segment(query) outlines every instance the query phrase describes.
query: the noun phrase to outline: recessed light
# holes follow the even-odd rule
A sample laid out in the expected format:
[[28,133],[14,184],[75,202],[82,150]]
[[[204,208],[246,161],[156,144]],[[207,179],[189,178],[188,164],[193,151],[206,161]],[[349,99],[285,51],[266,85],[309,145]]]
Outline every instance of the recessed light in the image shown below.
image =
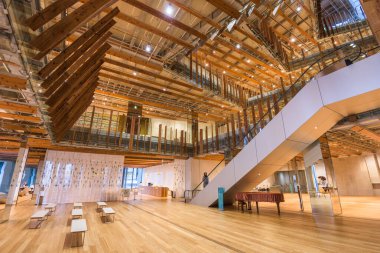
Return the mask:
[[146,44],[145,51],[149,53],[152,51],[152,47],[148,44],[147,46]]
[[135,72],[133,72],[133,75],[136,76],[138,74]]
[[172,5],[170,4],[169,3],[166,7],[165,12],[167,15],[172,16],[174,12],[174,9]]
[[240,49],[241,47],[240,43],[239,45],[238,43],[236,46],[237,49]]
[[319,128],[316,126],[313,128],[316,130]]
[[163,91],[166,91],[166,88],[163,88]]
[[300,12],[302,9],[301,5],[300,7],[299,5],[296,9],[297,12]]
[[227,73],[225,72],[227,71],[223,71],[223,74]]
[[296,40],[296,38],[292,37],[290,40],[291,42],[295,42]]

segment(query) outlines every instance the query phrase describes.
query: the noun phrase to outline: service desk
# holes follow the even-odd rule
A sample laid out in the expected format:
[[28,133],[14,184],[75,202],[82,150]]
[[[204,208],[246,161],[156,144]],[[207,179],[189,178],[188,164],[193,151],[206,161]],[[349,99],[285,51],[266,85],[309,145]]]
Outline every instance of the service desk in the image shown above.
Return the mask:
[[168,195],[169,188],[167,187],[149,186],[141,186],[142,192],[144,194],[145,194],[157,197],[167,197]]

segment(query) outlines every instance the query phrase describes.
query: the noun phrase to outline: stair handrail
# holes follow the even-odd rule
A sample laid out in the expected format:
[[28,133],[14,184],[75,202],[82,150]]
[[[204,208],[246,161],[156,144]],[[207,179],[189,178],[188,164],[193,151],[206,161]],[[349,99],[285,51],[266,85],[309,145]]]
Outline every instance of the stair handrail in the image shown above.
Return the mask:
[[[244,140],[251,138],[252,140],[256,136],[252,134],[252,130],[257,128],[257,127],[266,117],[271,110],[275,108],[287,93],[292,90],[292,89],[309,70],[315,65],[319,63],[328,55],[322,55],[307,68],[296,80],[292,85],[288,86],[289,88],[278,97],[278,98],[262,117],[249,129],[247,133],[244,133],[243,138],[241,138],[235,147],[239,147],[242,142],[244,145]],[[316,75],[317,75],[330,66],[337,62],[347,59],[356,53],[357,53],[356,57],[350,61],[355,62],[363,53],[362,48],[355,44],[355,46],[353,47],[353,45],[348,43],[342,46],[337,47],[330,53],[334,53],[346,47],[348,47],[358,48],[358,52],[354,52],[344,56],[340,59],[334,61],[320,69],[310,80],[314,79]],[[191,197],[193,198],[195,192],[201,191],[198,189],[202,184],[204,180],[203,180],[192,190],[186,190],[185,192],[192,191]],[[218,167],[224,160],[225,162],[225,157],[206,175],[210,176]],[[372,48],[366,52],[373,50]]]

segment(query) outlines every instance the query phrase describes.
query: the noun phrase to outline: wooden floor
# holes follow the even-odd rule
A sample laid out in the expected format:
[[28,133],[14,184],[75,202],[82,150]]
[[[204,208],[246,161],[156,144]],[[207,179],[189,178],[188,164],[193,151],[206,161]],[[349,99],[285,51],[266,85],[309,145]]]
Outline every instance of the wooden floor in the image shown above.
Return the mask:
[[242,213],[232,209],[221,212],[216,209],[204,208],[169,200],[151,199],[142,199],[125,203],[119,202],[109,203],[117,212],[114,223],[104,224],[95,209],[96,205],[92,203],[84,203],[84,212],[89,230],[86,234],[84,248],[71,248],[70,226],[72,205],[59,205],[56,212],[44,223],[40,229],[28,229],[30,215],[37,209],[32,202],[23,202],[12,210],[10,221],[0,225],[0,253],[15,252],[266,252],[356,252],[380,252],[380,220],[375,220],[341,217],[329,217],[315,216],[293,212],[284,212],[279,218],[276,213],[276,208],[270,206],[262,208],[260,216],[254,213]]

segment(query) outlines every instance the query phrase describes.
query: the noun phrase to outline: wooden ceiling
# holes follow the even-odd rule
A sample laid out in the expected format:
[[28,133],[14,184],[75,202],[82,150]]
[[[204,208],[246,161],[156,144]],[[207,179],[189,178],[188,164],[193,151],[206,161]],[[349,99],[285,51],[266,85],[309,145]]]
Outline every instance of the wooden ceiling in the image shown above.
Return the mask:
[[[47,89],[41,89],[41,99],[49,106],[47,110],[51,120],[53,133],[59,137],[69,128],[90,103],[98,105],[103,104],[116,108],[124,101],[135,101],[151,107],[166,110],[160,114],[164,117],[170,112],[174,112],[176,116],[187,114],[191,111],[207,114],[213,120],[219,120],[230,113],[241,109],[245,99],[254,94],[280,88],[280,77],[285,84],[290,84],[301,73],[302,69],[293,69],[289,62],[305,57],[318,55],[325,50],[359,38],[359,34],[352,32],[348,34],[337,34],[334,38],[318,39],[314,7],[309,5],[311,1],[214,1],[194,0],[190,1],[170,0],[156,1],[144,0],[105,1],[93,7],[91,1],[41,1],[42,11],[34,15],[24,23],[33,29],[43,26],[45,30],[30,42],[29,46],[40,50],[33,58],[38,59],[45,55],[49,63],[42,68],[36,67],[35,84]],[[78,92],[70,102],[64,102],[74,90],[62,85],[60,90],[56,88],[65,80],[69,80],[70,73],[76,72],[81,76],[85,75],[77,69],[82,62],[76,62],[77,58],[86,51],[90,57],[93,50],[85,50],[91,46],[95,50],[100,45],[105,41],[112,47],[103,49],[108,51],[98,67],[93,65],[93,75],[78,82],[82,84],[86,81],[97,86],[94,91],[94,99],[87,98],[72,116],[73,120],[64,126],[61,121],[67,114],[62,113],[58,117],[56,110],[63,107],[68,111],[82,94]],[[172,67],[181,64],[188,67],[190,58],[196,60],[200,68],[222,78],[245,92],[243,102],[229,99],[198,84],[199,80],[193,80],[174,71]],[[79,20],[75,18],[80,10],[86,10],[87,5],[96,10],[95,14],[88,15]],[[51,42],[42,43],[60,27],[65,27],[62,33]],[[99,21],[114,19],[98,33]],[[98,35],[93,37],[79,51],[80,41],[94,34]],[[229,33],[226,27],[233,19],[239,19]],[[65,16],[59,16],[58,10],[66,10]],[[362,34],[371,35],[368,29],[363,29]],[[247,16],[247,9],[254,7],[251,14]],[[66,59],[74,49],[77,53]],[[67,60],[65,65],[59,65],[63,59]],[[45,21],[37,22],[43,16]],[[53,5],[57,13],[52,13]],[[58,40],[63,44],[57,47]]]
[[[3,120],[1,127],[13,133],[32,134],[51,139],[54,143],[62,138],[66,131],[71,128],[91,105],[125,113],[128,100],[142,104],[145,110],[144,117],[155,117],[175,119],[185,119],[194,112],[198,113],[200,121],[221,121],[232,113],[242,111],[249,97],[281,88],[294,82],[304,70],[306,60],[315,59],[338,46],[372,37],[369,26],[335,32],[321,37],[317,9],[312,1],[294,0],[290,1],[192,0],[63,0],[58,1],[42,0],[37,4],[26,1],[21,4],[11,3],[9,10],[16,38],[23,43],[19,45],[26,64],[23,78],[9,74],[0,74],[1,87],[19,90],[28,90],[36,96],[31,106],[29,100],[25,100],[9,101],[0,101],[0,116]],[[139,159],[132,158],[125,160],[131,165],[140,163]],[[315,74],[317,70],[310,70],[305,77],[306,81]],[[30,84],[26,80],[30,74]],[[367,42],[366,47],[373,46]]]

